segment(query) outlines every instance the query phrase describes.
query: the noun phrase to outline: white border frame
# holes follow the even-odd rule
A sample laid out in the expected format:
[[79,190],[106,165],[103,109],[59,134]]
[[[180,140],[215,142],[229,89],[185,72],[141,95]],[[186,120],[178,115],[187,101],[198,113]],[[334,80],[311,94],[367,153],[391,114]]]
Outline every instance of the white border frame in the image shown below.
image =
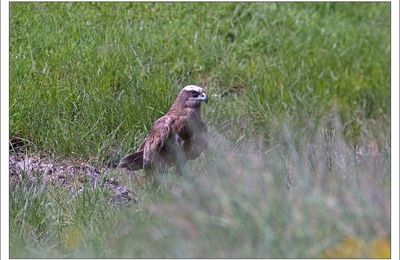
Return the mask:
[[[395,0],[391,1],[391,102],[391,174],[391,257],[393,259],[400,259],[399,250],[399,187],[399,162],[400,158],[399,151],[399,89],[400,85],[399,78],[399,6],[399,2]],[[1,0],[1,86],[1,177],[1,259],[9,259],[9,189],[8,185],[9,181],[8,158],[9,122],[9,57],[9,0]],[[351,1],[354,2],[389,2],[387,1],[374,1],[369,0],[365,1]],[[284,2],[305,2],[303,1],[281,1]],[[17,1],[10,2],[35,2],[33,1]],[[101,1],[99,2],[115,2],[114,1]],[[43,0],[37,2],[49,2]],[[335,1],[338,2],[348,2],[346,1]],[[237,0],[227,2],[236,2]],[[331,1],[322,1],[326,3]],[[153,2],[161,2],[157,0]]]
[[9,133],[9,73],[8,75],[9,59],[9,0],[2,0],[1,3],[1,72],[0,76],[1,78],[0,88],[1,92],[1,99],[0,103],[1,107],[1,161],[1,215],[1,259],[9,259],[9,181],[9,171],[8,167],[9,151],[8,147]]
[[399,78],[399,60],[400,56],[399,51],[399,1],[393,0],[395,1],[391,1],[391,237],[391,259],[400,259],[399,250],[399,218],[400,220],[399,211],[399,162],[400,158],[399,151],[399,106],[400,98],[399,89],[400,85]]

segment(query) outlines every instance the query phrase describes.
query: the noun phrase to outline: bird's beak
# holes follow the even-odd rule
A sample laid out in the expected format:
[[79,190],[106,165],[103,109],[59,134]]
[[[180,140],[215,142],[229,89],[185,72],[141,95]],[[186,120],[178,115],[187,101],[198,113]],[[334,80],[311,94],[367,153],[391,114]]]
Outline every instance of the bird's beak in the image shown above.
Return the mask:
[[207,104],[208,102],[208,95],[207,97],[206,93],[203,92],[201,98],[201,100]]

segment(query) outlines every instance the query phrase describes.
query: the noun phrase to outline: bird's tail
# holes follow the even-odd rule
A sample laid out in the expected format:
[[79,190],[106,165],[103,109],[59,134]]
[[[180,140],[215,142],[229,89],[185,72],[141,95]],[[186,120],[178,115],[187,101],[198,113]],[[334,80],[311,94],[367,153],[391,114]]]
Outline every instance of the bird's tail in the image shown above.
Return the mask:
[[140,151],[135,153],[133,153],[128,155],[121,160],[118,167],[121,168],[125,168],[133,171],[138,170],[143,168],[143,150]]

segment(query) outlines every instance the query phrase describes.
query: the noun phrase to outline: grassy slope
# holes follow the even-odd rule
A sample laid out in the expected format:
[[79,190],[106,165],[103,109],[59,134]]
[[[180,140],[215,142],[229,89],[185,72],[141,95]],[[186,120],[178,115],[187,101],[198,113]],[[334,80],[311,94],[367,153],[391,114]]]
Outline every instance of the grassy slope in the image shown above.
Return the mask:
[[[390,171],[389,129],[390,115],[390,6],[386,4],[201,4],[86,3],[42,4],[12,3],[11,7],[10,88],[10,134],[31,140],[33,150],[60,157],[81,157],[99,165],[119,157],[138,145],[155,119],[167,110],[180,88],[189,83],[205,83],[211,99],[203,112],[215,142],[207,155],[208,165],[201,161],[191,164],[194,181],[169,179],[165,187],[141,195],[140,203],[127,209],[116,209],[107,203],[107,195],[100,189],[86,192],[71,200],[63,190],[40,187],[23,182],[11,190],[11,256],[50,256],[155,257],[159,256],[232,257],[319,257],[325,249],[346,237],[366,243],[388,235],[388,186]],[[353,145],[358,144],[367,145],[371,141],[379,144],[383,153],[360,163],[355,160]],[[184,194],[171,192],[169,185],[183,186]],[[228,92],[231,88],[244,89],[238,97]],[[344,126],[336,124],[333,109],[337,111]],[[243,136],[233,147],[229,142]],[[367,251],[360,249],[362,255],[368,255]],[[251,144],[261,136],[261,141]],[[117,172],[115,178],[123,178]]]

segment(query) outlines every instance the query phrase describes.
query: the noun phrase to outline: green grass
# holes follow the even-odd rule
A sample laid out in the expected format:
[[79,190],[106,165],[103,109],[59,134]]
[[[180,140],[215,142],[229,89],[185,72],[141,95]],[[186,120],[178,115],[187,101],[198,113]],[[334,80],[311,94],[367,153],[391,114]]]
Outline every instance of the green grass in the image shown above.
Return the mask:
[[[121,150],[125,152],[138,145],[153,122],[168,109],[180,88],[189,83],[206,83],[212,103],[205,111],[206,122],[226,131],[228,136],[237,137],[236,125],[259,132],[269,138],[271,121],[284,117],[301,125],[306,117],[318,122],[331,108],[334,102],[338,104],[345,124],[351,126],[346,135],[358,136],[359,127],[371,118],[385,124],[389,122],[390,100],[390,9],[388,4],[206,4],[192,3],[188,4],[96,3],[35,4],[13,3],[11,7],[10,82],[10,127],[12,136],[21,136],[32,141],[37,149],[64,155],[107,160],[110,150]],[[239,83],[244,86],[244,94],[239,98],[220,95]]]
[[[82,159],[100,167],[115,162],[139,145],[154,121],[167,111],[180,89],[187,84],[205,84],[211,101],[203,109],[204,118],[209,126],[212,144],[205,156],[189,165],[188,178],[168,176],[161,188],[145,190],[116,171],[113,176],[139,192],[139,202],[126,208],[119,208],[108,203],[109,193],[102,188],[88,189],[72,198],[64,188],[43,185],[26,177],[10,187],[10,253],[14,257],[318,257],[348,236],[369,245],[375,239],[390,237],[390,4],[385,3],[59,3],[12,3],[10,13],[10,135],[28,140],[31,152],[59,159]],[[356,157],[358,147],[379,146],[379,154],[369,153],[361,162]],[[366,248],[356,256],[372,256]]]

